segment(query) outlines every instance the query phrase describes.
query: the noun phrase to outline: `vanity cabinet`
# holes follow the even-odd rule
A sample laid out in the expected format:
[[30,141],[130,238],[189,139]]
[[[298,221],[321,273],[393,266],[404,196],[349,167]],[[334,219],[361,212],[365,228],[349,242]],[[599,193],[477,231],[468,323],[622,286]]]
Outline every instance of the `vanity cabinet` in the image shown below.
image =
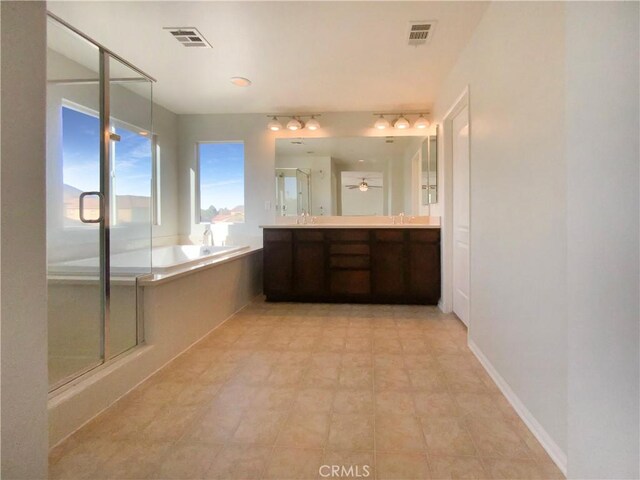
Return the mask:
[[440,297],[440,228],[435,228],[288,228],[264,228],[264,292],[268,301],[350,302],[374,303],[436,304]]

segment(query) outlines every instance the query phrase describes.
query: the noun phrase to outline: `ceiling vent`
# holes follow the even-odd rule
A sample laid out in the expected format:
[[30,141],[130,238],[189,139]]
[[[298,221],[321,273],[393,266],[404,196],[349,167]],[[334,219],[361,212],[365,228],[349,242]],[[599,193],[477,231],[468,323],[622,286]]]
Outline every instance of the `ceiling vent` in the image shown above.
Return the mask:
[[164,30],[168,30],[175,39],[181,44],[186,47],[212,48],[211,46],[201,33],[195,27],[164,27]]
[[408,40],[408,44],[413,46],[417,46],[425,44],[430,41],[433,35],[435,27],[435,21],[415,21],[409,23]]

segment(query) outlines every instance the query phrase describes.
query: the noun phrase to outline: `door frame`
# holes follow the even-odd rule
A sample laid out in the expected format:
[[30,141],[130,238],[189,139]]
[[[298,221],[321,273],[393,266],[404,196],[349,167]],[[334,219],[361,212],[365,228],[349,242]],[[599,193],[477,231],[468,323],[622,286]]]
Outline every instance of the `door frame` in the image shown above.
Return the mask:
[[[443,213],[441,221],[442,249],[442,292],[439,307],[445,313],[451,313],[453,309],[453,239],[454,235],[453,230],[453,119],[466,107],[469,113],[469,157],[471,161],[471,147],[472,137],[471,114],[469,98],[469,86],[467,85],[448,110],[443,119],[442,139],[439,143],[443,146],[441,151],[443,162],[443,172],[442,183],[444,192],[443,199]],[[469,316],[468,323],[471,324],[472,289],[470,284],[469,291]],[[471,230],[471,181],[469,183],[470,232]],[[470,243],[470,257],[469,268],[471,274],[471,240]],[[470,161],[469,171],[471,175],[472,162]]]

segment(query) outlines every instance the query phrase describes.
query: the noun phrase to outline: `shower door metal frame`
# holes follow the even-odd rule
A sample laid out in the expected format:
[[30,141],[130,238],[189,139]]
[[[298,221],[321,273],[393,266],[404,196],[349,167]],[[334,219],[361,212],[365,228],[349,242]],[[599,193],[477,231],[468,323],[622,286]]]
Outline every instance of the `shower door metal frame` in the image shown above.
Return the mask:
[[[100,267],[101,321],[101,362],[96,365],[85,368],[49,386],[50,392],[66,385],[90,371],[103,366],[121,354],[110,358],[110,337],[109,333],[110,321],[111,287],[110,248],[110,230],[111,208],[110,196],[111,158],[111,143],[112,139],[110,109],[110,84],[114,82],[121,83],[147,81],[152,85],[157,80],[51,12],[47,10],[47,16],[64,27],[96,47],[99,53],[99,77],[97,81],[99,85],[100,154],[100,191],[102,199],[100,203],[101,207],[100,216]],[[111,57],[139,74],[144,79],[136,78],[109,78],[109,64]],[[138,295],[136,293],[136,345],[140,345],[142,328],[140,324],[139,305]],[[68,81],[56,81],[52,83],[66,83],[79,84],[96,83],[94,79],[79,79]],[[152,113],[151,113],[150,132],[153,137]],[[134,288],[139,291],[138,281],[136,277]],[[150,100],[151,106],[149,112],[153,111],[153,96]]]

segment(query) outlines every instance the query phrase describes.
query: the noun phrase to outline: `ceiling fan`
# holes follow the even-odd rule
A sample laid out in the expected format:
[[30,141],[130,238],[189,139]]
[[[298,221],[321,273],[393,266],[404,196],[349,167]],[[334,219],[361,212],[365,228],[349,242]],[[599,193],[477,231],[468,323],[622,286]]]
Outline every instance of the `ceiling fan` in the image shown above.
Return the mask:
[[362,180],[363,181],[356,185],[345,185],[346,188],[350,189],[354,189],[358,188],[362,192],[366,191],[370,188],[382,188],[382,186],[378,186],[370,185],[367,183],[365,178],[363,176]]

